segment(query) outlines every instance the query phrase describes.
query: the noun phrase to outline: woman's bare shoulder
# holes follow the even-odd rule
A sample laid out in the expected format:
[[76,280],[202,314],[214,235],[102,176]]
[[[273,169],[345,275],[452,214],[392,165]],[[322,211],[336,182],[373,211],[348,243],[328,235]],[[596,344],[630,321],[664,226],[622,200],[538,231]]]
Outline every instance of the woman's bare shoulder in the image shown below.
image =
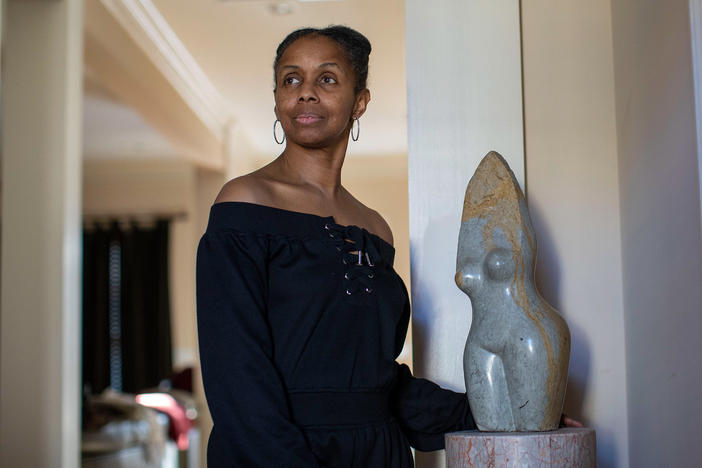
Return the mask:
[[389,225],[380,213],[370,208],[366,208],[370,211],[370,218],[372,222],[372,232],[380,237],[384,240],[390,245],[394,245],[393,233]]
[[359,213],[365,221],[363,224],[368,231],[380,237],[390,245],[394,245],[393,233],[389,225],[380,213],[364,204],[354,197],[350,192],[346,191],[346,192],[351,198]]
[[256,171],[230,180],[223,186],[215,200],[215,203],[236,201],[263,204],[267,201],[266,181]]

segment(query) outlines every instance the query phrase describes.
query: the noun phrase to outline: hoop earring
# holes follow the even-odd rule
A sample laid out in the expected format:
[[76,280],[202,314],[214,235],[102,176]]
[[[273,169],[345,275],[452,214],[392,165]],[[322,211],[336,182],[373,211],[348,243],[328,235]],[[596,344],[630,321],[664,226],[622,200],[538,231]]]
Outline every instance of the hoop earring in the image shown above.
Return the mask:
[[[355,117],[351,128],[351,137],[353,141],[358,141],[358,140],[360,133],[360,122],[358,117]],[[354,135],[354,124],[356,124],[356,128],[355,137]]]
[[[283,134],[282,140],[279,141],[277,136],[276,129],[278,123],[280,123],[280,122],[277,118],[274,122],[273,129],[274,140],[279,144],[283,144],[285,142],[286,138],[284,131]],[[282,129],[282,125],[281,123],[281,127]]]

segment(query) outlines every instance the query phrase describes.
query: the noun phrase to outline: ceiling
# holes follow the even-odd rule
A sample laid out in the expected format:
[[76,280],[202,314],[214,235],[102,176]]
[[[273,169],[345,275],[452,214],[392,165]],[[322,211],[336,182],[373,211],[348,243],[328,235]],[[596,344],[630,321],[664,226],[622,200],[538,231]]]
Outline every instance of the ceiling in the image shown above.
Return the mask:
[[86,68],[84,78],[83,125],[83,146],[86,156],[90,159],[105,158],[110,159],[139,158],[171,158],[180,156],[180,152],[176,146],[158,132],[137,112],[121,102],[118,98],[106,90],[99,80],[91,75]]
[[[345,24],[358,30],[368,37],[372,45],[368,86],[371,92],[371,103],[361,122],[361,135],[359,141],[349,143],[349,155],[380,156],[406,154],[406,93],[404,39],[405,13],[403,0],[267,1],[263,0],[150,0],[154,5],[221,95],[224,112],[245,141],[241,145],[249,153],[241,156],[259,159],[273,158],[282,148],[273,141],[272,130],[274,116],[272,63],[277,45],[288,32],[301,27]],[[90,134],[86,139],[86,153],[111,154],[125,151],[134,154],[160,156],[171,147],[151,129],[133,112],[126,108],[119,109],[119,103],[110,102],[110,97],[99,91],[99,85],[86,86],[86,129]],[[291,10],[289,14],[274,14],[273,10],[282,6]],[[120,136],[106,136],[115,128],[124,133]]]

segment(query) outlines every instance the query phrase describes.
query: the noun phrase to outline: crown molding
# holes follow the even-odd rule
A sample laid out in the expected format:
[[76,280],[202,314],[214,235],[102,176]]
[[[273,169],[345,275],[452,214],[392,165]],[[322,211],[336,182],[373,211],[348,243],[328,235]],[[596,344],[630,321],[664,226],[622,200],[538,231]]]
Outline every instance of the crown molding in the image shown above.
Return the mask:
[[222,142],[224,129],[230,120],[227,110],[223,104],[223,99],[214,86],[151,0],[99,0],[108,11],[149,58],[203,123],[215,136],[218,140]]

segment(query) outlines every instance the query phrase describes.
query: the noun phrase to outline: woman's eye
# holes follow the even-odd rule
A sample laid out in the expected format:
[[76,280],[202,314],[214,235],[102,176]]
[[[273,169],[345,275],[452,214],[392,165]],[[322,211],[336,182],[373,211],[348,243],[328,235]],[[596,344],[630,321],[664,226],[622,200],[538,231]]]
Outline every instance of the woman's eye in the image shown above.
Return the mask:
[[298,78],[291,76],[290,77],[286,77],[284,80],[284,83],[288,85],[296,84],[300,81]]
[[326,84],[334,84],[338,82],[332,77],[330,76],[324,76],[321,81]]

